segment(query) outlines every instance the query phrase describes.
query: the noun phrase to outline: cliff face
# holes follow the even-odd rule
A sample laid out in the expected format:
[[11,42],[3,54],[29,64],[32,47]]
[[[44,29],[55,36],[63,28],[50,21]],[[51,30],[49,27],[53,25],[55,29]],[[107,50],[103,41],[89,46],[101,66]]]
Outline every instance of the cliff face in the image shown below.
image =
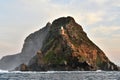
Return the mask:
[[29,60],[34,56],[35,56],[37,51],[40,49],[41,49],[42,45],[43,42],[46,36],[49,31],[50,25],[52,24],[48,23],[44,28],[37,31],[31,34],[25,39],[23,47],[21,53],[13,55],[6,56],[1,59],[0,62],[0,69],[8,70],[12,70],[19,65],[23,63],[28,64]]
[[108,59],[103,51],[98,47],[88,38],[86,33],[85,33],[80,25],[76,23],[74,19],[71,17],[64,17],[54,20],[47,35],[40,50],[40,51],[37,52],[37,56],[36,54],[29,62],[28,67],[27,65],[27,70],[38,71],[56,70],[99,70],[97,69],[106,70],[118,70],[118,67]]

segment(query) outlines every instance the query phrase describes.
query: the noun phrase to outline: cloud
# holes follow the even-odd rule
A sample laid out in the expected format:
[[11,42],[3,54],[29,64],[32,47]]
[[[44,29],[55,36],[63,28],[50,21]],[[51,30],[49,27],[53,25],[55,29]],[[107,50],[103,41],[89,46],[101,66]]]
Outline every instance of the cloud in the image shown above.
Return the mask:
[[51,3],[54,3],[60,5],[66,5],[70,3],[72,1],[70,0],[50,0]]
[[117,31],[120,31],[120,27],[118,26],[100,26],[95,28],[94,29],[93,27],[92,32],[96,33],[100,32],[98,33],[105,34],[111,34]]
[[109,1],[110,0],[88,0],[89,2],[93,2],[97,4],[98,5],[102,5]]
[[88,25],[93,24],[94,24],[103,20],[103,18],[104,14],[102,12],[98,12],[94,13],[89,12],[83,15],[85,16],[84,19],[84,20]]
[[120,40],[120,33],[118,34],[112,35],[112,37],[117,38],[119,38],[119,42]]
[[118,7],[120,7],[120,0],[114,1],[116,0],[111,0],[111,6]]

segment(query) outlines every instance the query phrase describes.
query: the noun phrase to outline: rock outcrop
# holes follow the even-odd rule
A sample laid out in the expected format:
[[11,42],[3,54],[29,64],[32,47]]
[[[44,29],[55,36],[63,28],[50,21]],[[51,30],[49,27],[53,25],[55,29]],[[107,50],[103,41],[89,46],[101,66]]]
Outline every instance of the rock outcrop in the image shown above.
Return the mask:
[[34,56],[35,56],[38,50],[41,49],[42,45],[43,42],[45,38],[49,31],[51,24],[50,23],[46,23],[48,24],[43,28],[31,34],[25,39],[23,47],[21,53],[15,54],[16,55],[11,55],[3,57],[0,61],[0,69],[8,70],[12,70],[16,67],[23,63],[28,64],[29,60]]
[[108,59],[103,51],[98,47],[88,38],[86,33],[84,32],[82,27],[78,24],[75,21],[72,17],[62,17],[60,18],[55,20],[50,27],[50,29],[45,39],[44,39],[42,47],[40,49],[34,57],[30,60],[28,65],[27,66],[27,70],[36,71],[45,71],[52,70],[63,71],[84,70],[119,70],[117,66]]

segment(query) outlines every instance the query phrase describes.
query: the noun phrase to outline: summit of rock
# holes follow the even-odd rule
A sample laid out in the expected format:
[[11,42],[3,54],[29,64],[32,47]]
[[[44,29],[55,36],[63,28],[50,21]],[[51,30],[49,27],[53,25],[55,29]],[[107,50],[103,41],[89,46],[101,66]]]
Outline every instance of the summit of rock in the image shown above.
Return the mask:
[[75,22],[74,18],[69,16],[67,17],[61,17],[53,21],[52,24],[60,25],[64,25],[70,23],[71,22]]

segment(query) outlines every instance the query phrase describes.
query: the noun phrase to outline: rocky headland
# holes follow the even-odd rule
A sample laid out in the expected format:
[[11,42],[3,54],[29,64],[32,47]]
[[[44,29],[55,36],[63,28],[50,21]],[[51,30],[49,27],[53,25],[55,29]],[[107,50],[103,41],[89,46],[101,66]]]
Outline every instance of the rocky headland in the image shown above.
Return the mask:
[[119,70],[118,66],[111,62],[102,50],[89,39],[87,35],[84,31],[81,25],[77,24],[73,18],[69,16],[67,17],[62,17],[55,20],[52,23],[49,27],[50,27],[48,32],[42,44],[42,46],[37,52],[35,56],[31,58],[28,64],[22,64],[14,70],[29,71],[91,71],[96,70],[115,71]]

